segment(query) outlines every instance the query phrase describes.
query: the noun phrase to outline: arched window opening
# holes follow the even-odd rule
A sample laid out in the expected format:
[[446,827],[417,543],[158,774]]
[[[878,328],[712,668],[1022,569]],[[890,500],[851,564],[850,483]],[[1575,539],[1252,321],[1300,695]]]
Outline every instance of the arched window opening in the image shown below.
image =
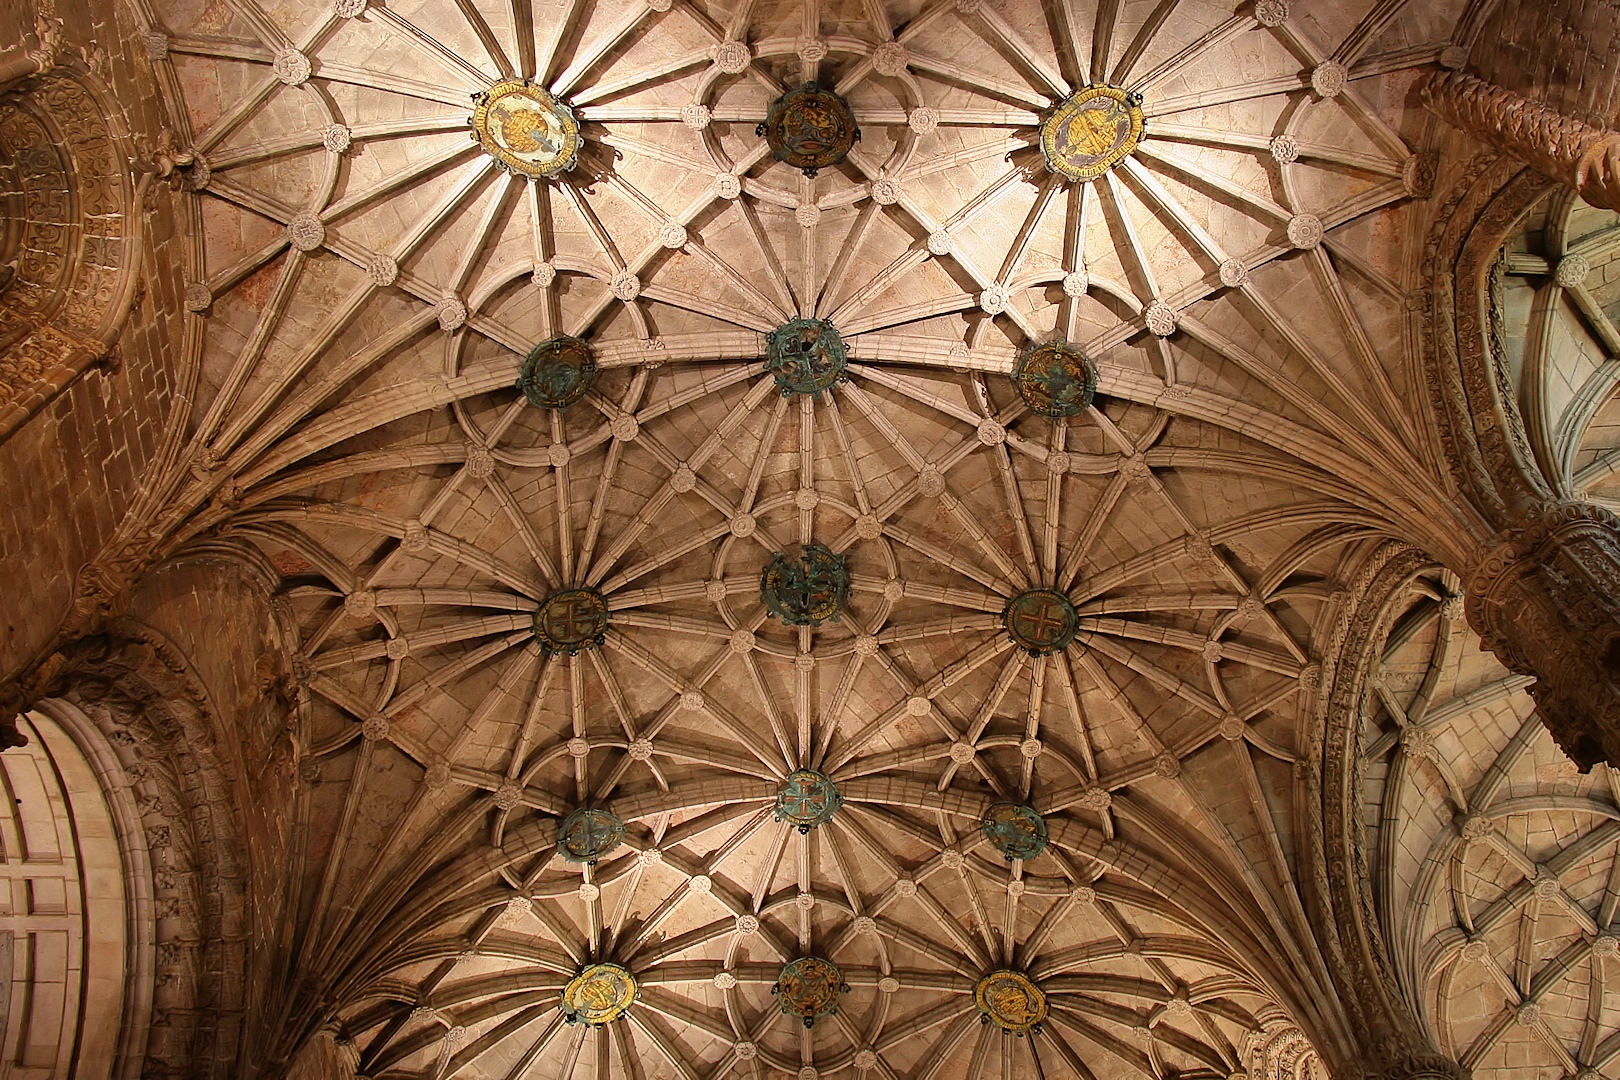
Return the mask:
[[130,995],[142,996],[138,955],[151,944],[150,927],[139,931],[138,912],[147,906],[130,902],[150,894],[137,883],[148,874],[144,844],[126,828],[134,816],[133,800],[116,757],[87,720],[63,703],[51,703],[55,717],[38,710],[19,719],[29,744],[0,756],[4,809],[0,813],[0,1015],[5,1018],[0,1043],[0,1071],[18,1080],[113,1080],[144,1040],[144,1024],[133,1030]]

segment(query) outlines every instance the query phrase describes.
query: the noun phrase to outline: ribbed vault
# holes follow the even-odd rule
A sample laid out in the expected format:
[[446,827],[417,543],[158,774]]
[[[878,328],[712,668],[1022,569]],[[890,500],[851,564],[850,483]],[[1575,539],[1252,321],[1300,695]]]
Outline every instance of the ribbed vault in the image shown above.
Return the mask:
[[[1400,243],[1436,180],[1431,130],[1404,102],[1416,71],[1453,56],[1451,5],[1140,2],[979,3],[422,2],[283,6],[158,1],[146,45],[186,101],[178,141],[195,149],[203,244],[184,303],[198,315],[201,376],[186,470],[170,483],[166,536],[273,566],[297,645],[305,867],[283,1012],[266,1025],[277,1061],[332,1023],[371,1076],[1115,1076],[1315,1075],[1357,1046],[1308,916],[1301,818],[1323,660],[1346,552],[1391,533],[1460,559],[1473,524],[1449,499],[1412,355]],[[468,133],[476,93],[530,79],[570,107],[584,136],[576,168],[538,181],[503,169]],[[1130,157],[1088,184],[1051,172],[1039,147],[1041,119],[1081,88],[1101,83],[1139,95],[1146,136]],[[862,133],[843,161],[805,176],[755,132],[779,96],[812,80],[845,98]],[[766,565],[813,543],[846,560],[850,593],[837,619],[793,627],[770,615],[760,591]],[[1009,377],[1029,348],[1061,339],[1096,365],[1096,399],[1057,419],[1031,408]],[[795,319],[830,324],[848,353],[843,378],[809,392],[765,363],[768,335]],[[623,964],[641,986],[627,1016],[597,1030],[564,1024],[559,995],[588,962]],[[547,409],[517,386],[526,358],[563,335],[586,342],[598,370],[577,402]],[[999,967],[1025,971],[1049,997],[1043,1030],[1020,1040],[979,1022],[974,985]],[[771,997],[783,963],[810,954],[834,960],[850,989],[808,1029]],[[625,843],[591,866],[556,858],[557,824],[579,806],[608,810],[626,824]],[[806,834],[771,813],[783,779],[807,767],[832,777],[844,806]],[[992,803],[1029,804],[1044,818],[1050,844],[1032,859],[1004,860],[979,827]],[[1072,622],[1032,656],[1009,637],[1003,612],[1030,589],[1062,593]],[[537,634],[536,610],[565,589],[602,600],[605,626],[573,609]]]

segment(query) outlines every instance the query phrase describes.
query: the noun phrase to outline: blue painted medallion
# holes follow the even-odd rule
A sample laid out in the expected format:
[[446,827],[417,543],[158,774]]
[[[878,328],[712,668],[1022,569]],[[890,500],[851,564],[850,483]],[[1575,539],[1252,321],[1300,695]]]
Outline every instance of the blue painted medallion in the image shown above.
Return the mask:
[[1048,831],[1042,816],[1029,806],[1010,802],[997,802],[987,810],[981,822],[984,838],[1009,861],[1034,859],[1045,850],[1048,840]]
[[558,410],[567,408],[582,399],[594,384],[598,371],[590,345],[579,338],[564,335],[539,343],[523,361],[517,386],[531,404],[539,408]]
[[809,81],[799,89],[787,92],[771,105],[766,120],[757,126],[756,133],[765,137],[775,158],[803,171],[807,177],[815,177],[819,169],[842,162],[861,135],[850,105],[840,95]]
[[790,626],[818,626],[829,621],[837,621],[851,591],[851,579],[845,556],[833,552],[821,543],[802,544],[797,554],[775,553],[761,575],[761,592],[763,603],[771,616]]
[[767,335],[766,370],[772,374],[783,397],[817,393],[847,378],[847,347],[831,322],[800,317],[782,325]]
[[796,826],[801,834],[806,834],[813,828],[829,820],[844,802],[834,781],[825,774],[813,769],[801,769],[793,772],[782,782],[777,795],[775,819]]
[[1021,399],[1035,412],[1054,418],[1073,416],[1084,411],[1093,401],[1097,385],[1097,372],[1094,364],[1080,349],[1062,340],[1029,343],[1021,351],[1012,377]]
[[590,808],[579,808],[570,813],[559,826],[557,845],[559,854],[568,862],[591,865],[616,848],[624,840],[625,824],[616,816],[608,811]]
[[837,965],[830,960],[813,956],[793,960],[783,967],[776,982],[772,987],[772,993],[776,995],[783,1013],[800,1017],[805,1027],[812,1027],[817,1019],[837,1013],[839,997],[849,990]]

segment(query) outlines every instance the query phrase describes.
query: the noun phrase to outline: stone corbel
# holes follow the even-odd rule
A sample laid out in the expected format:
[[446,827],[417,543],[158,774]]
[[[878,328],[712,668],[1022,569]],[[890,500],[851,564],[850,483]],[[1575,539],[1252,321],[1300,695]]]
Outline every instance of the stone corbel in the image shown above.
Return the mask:
[[1476,568],[1467,585],[1467,613],[1472,627],[1496,656],[1513,671],[1538,677],[1529,690],[1542,720],[1565,753],[1584,771],[1601,761],[1620,762],[1620,519],[1604,508],[1586,503],[1549,501],[1538,518],[1509,531]]
[[58,54],[62,48],[62,20],[41,16],[36,18],[35,30],[38,46],[32,50],[22,47],[0,53],[0,93],[9,89],[15,84],[25,79],[48,72],[56,66]]

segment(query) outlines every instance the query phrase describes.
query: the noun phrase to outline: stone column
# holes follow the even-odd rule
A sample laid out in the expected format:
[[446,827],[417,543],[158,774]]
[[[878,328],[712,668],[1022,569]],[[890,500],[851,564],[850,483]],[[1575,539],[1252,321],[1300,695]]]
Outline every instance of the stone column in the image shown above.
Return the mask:
[[[1437,213],[1425,247],[1419,295],[1424,306],[1422,365],[1442,446],[1460,497],[1480,520],[1478,554],[1460,571],[1467,582],[1466,607],[1469,623],[1506,667],[1537,679],[1531,689],[1540,717],[1565,753],[1585,770],[1602,760],[1620,764],[1620,521],[1606,509],[1568,498],[1565,478],[1544,474],[1517,406],[1494,282],[1504,245],[1529,213],[1561,184],[1596,186],[1588,199],[1595,201],[1611,189],[1620,208],[1620,187],[1607,155],[1620,162],[1620,135],[1565,111],[1579,104],[1610,108],[1617,73],[1605,49],[1588,54],[1592,71],[1524,59],[1514,50],[1527,32],[1543,25],[1542,12],[1519,0],[1505,0],[1499,14],[1505,25],[1481,33],[1502,38],[1487,51],[1502,70],[1480,69],[1506,78],[1509,60],[1522,63],[1522,89],[1547,93],[1552,100],[1533,99],[1476,75],[1433,75],[1423,91],[1438,111],[1509,155],[1479,154],[1454,184]],[[1592,22],[1620,47],[1620,0],[1547,0],[1539,8]],[[1516,93],[1520,106],[1503,105]],[[1560,40],[1549,31],[1548,49]]]
[[1451,124],[1577,191],[1591,204],[1620,211],[1620,131],[1616,131],[1617,83],[1620,79],[1620,0],[1503,0],[1478,32],[1466,69],[1433,74],[1419,86],[1424,104]]

